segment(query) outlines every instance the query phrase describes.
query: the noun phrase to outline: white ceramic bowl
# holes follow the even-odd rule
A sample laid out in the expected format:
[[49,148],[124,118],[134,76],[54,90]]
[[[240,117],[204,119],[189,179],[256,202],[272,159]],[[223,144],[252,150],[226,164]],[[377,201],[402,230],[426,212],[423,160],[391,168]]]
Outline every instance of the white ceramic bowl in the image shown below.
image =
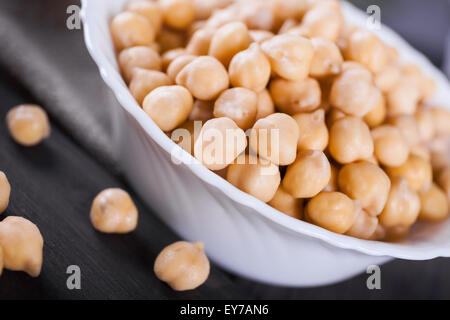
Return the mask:
[[[110,111],[113,116],[117,147],[117,155],[125,175],[136,191],[159,216],[166,223],[183,238],[190,241],[205,241],[208,256],[220,266],[239,275],[263,282],[287,286],[313,286],[329,284],[348,278],[364,271],[370,265],[383,263],[393,258],[420,260],[430,259],[441,256],[450,256],[450,221],[435,225],[417,225],[406,242],[395,244],[361,240],[333,233],[311,224],[297,220],[283,214],[251,196],[239,190],[201,165],[181,149],[179,154],[192,160],[191,164],[175,164],[171,159],[171,151],[177,147],[155,124],[138,105],[128,90],[119,72],[109,30],[109,22],[111,17],[121,11],[127,0],[83,0],[82,16],[84,23],[85,40],[89,51],[99,68],[102,77],[114,93],[121,106],[113,104]],[[433,77],[438,85],[434,101],[450,109],[450,87],[447,79],[422,55],[413,49],[392,31],[383,26],[377,33],[383,40],[399,49],[402,60],[415,62],[429,75]],[[348,21],[364,27],[368,15],[343,2],[343,11]]]

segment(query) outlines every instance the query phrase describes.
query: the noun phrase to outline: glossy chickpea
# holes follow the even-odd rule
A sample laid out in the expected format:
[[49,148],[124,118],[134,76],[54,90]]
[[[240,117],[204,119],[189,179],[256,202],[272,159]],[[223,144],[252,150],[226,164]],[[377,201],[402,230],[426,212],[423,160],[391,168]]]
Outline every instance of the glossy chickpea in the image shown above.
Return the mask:
[[114,17],[111,23],[111,32],[113,41],[116,48],[119,51],[126,48],[137,46],[150,46],[154,41],[156,32],[153,25],[143,16],[139,14],[127,11],[120,13]]
[[209,28],[205,27],[200,29],[193,34],[186,48],[187,53],[194,55],[200,56],[204,55],[208,55],[209,50],[212,38],[217,30],[213,28]]
[[188,54],[187,53],[186,49],[182,48],[177,48],[166,51],[161,57],[162,63],[162,68],[165,72],[173,60],[174,60],[178,57],[184,55]]
[[177,29],[184,29],[191,25],[195,19],[195,8],[194,4],[192,0],[160,0],[159,2],[162,8],[163,12],[163,20],[166,25],[172,28]]
[[141,69],[137,68],[139,69],[135,69],[129,85],[129,89],[131,93],[138,103],[141,106],[146,96],[155,89],[162,86],[167,86],[172,84],[171,80],[165,73],[158,71]]
[[279,187],[271,201],[267,203],[274,208],[282,212],[287,215],[297,219],[302,219],[303,215],[303,199],[297,199],[291,196],[288,192],[284,191],[282,187]]
[[10,197],[11,189],[9,182],[5,174],[1,171],[0,172],[0,214],[4,212],[8,206]]
[[354,223],[356,211],[354,207],[354,202],[344,194],[339,192],[322,192],[309,201],[306,207],[307,214],[310,221],[319,226],[336,233],[343,234],[347,232]]
[[314,54],[314,50],[310,40],[290,34],[286,34],[282,35],[278,35],[260,44],[262,49],[269,59],[274,73],[285,79],[295,81],[300,81],[306,79],[308,75]]
[[215,102],[214,107],[214,115],[216,118],[223,117],[227,117],[233,120],[241,129],[246,130],[252,127],[255,122],[257,110],[257,97],[256,93],[248,89],[242,88],[232,88],[224,91]]
[[162,25],[163,15],[162,10],[158,2],[149,1],[143,0],[135,0],[126,5],[126,10],[139,14],[143,16],[151,23],[156,34],[158,34],[161,29]]
[[387,112],[386,104],[385,99],[383,95],[380,95],[380,99],[379,102],[375,108],[370,111],[364,116],[364,120],[370,128],[373,128],[378,126],[382,124],[386,120]]
[[259,92],[265,89],[269,81],[271,74],[271,66],[269,61],[261,50],[258,44],[252,44],[249,48],[236,54],[231,61],[229,68],[230,81],[232,86],[237,87],[243,87],[254,91]]
[[329,140],[329,150],[334,159],[340,163],[344,164],[369,158],[373,155],[374,149],[374,143],[369,128],[361,119],[354,117],[345,117],[338,120],[331,126]]
[[[184,86],[189,89],[189,90],[195,98],[202,100],[212,100],[218,97],[220,93],[229,87],[229,79],[227,71],[219,61],[213,57],[203,56],[197,58],[186,66],[178,75],[176,79],[176,83]],[[214,82],[210,80],[214,78]]]
[[173,83],[174,82],[177,76],[183,68],[197,58],[196,56],[192,55],[182,55],[173,60],[170,64],[167,69],[167,74]]
[[193,98],[189,91],[183,87],[179,86],[162,86],[155,89],[146,96],[143,103],[143,109],[158,126],[162,130],[166,132],[171,131],[181,124],[186,121],[193,107]]
[[32,277],[38,277],[41,271],[43,256],[43,247],[44,241],[40,232],[37,226],[25,218],[13,216],[7,216],[0,224],[0,246],[3,252],[3,262],[4,268],[14,271],[23,271]]
[[400,69],[397,65],[393,64],[388,64],[390,65],[387,65],[378,72],[375,74],[374,79],[376,86],[384,93],[388,93],[398,83],[402,75]]
[[149,47],[142,46],[138,46],[125,49],[119,55],[118,59],[120,68],[127,83],[131,80],[135,69],[139,68],[160,71],[162,68],[162,62],[161,58],[157,52],[153,49]]
[[195,157],[210,170],[217,171],[225,168],[237,158],[247,147],[247,139],[244,131],[238,127],[234,121],[228,118],[223,117],[209,120],[204,124],[198,137],[195,142],[194,151]]
[[189,120],[195,120],[205,122],[213,118],[214,116],[213,111],[214,113],[214,101],[208,101],[198,100],[199,99],[195,100],[193,108],[189,116]]
[[283,188],[295,198],[310,198],[315,196],[325,188],[330,180],[331,176],[331,169],[329,161],[323,152],[315,150],[303,150],[298,153],[296,161],[288,167],[282,183]]
[[450,111],[443,108],[435,107],[434,107],[430,109],[435,127],[435,131],[436,135],[450,135],[450,125],[449,127],[450,119]]
[[292,115],[302,112],[307,112],[315,110],[320,106],[321,100],[321,91],[320,86],[317,80],[310,78],[299,81],[292,81],[279,78],[272,80],[269,89],[275,104],[280,111]]
[[414,114],[414,116],[418,126],[420,136],[422,141],[428,141],[432,139],[434,137],[435,131],[434,117],[429,109],[421,108]]
[[380,167],[366,161],[358,162],[346,165],[340,170],[338,177],[338,183],[340,190],[353,199],[361,202],[362,206],[370,215],[375,216],[379,215],[383,209],[386,203],[391,185],[389,177],[386,174]]
[[321,38],[334,42],[336,42],[339,36],[340,30],[343,24],[343,20],[342,15],[338,6],[320,5],[315,5],[304,15],[301,26],[304,33],[310,37],[314,37]]
[[284,166],[292,163],[295,161],[297,153],[297,146],[299,135],[299,129],[294,119],[288,115],[281,113],[275,113],[257,121],[253,127],[250,134],[250,146],[252,150],[256,152],[259,156],[269,160],[273,163]]
[[413,115],[400,115],[389,119],[388,123],[398,128],[401,132],[404,138],[407,142],[410,147],[412,147],[421,142],[421,138],[419,129],[418,124]]
[[209,55],[214,57],[220,61],[227,68],[234,55],[248,48],[251,42],[251,39],[247,27],[244,23],[240,22],[230,22],[217,30],[212,38],[209,50]]
[[421,208],[419,218],[421,220],[434,222],[441,221],[447,218],[449,214],[449,205],[447,197],[445,193],[437,185],[433,183],[427,191],[419,193],[421,204]]
[[186,51],[185,47],[187,39],[186,32],[163,27],[158,35],[156,40],[160,46],[162,54],[168,51],[175,49],[183,48],[183,51]]
[[173,290],[180,291],[192,290],[202,285],[208,278],[210,270],[210,263],[204,251],[204,244],[200,242],[191,243],[183,241],[178,241],[166,247],[160,252],[155,261],[154,268],[155,274],[159,280],[166,282]]
[[324,151],[328,144],[329,136],[327,127],[325,123],[325,113],[323,109],[319,109],[315,111],[310,113],[300,113],[293,116],[294,120],[296,121],[299,128],[300,133],[298,143],[298,150],[317,150]]
[[258,120],[266,117],[274,113],[275,113],[275,108],[274,103],[271,96],[270,95],[269,91],[266,89],[257,93],[257,109],[256,120]]
[[90,216],[91,222],[94,228],[99,231],[105,233],[117,233],[119,234],[131,232],[136,229],[138,221],[138,211],[133,201],[128,193],[122,189],[114,188],[104,190],[97,195],[94,200],[91,207]]
[[23,105],[20,105],[13,108],[7,113],[6,122],[9,132],[14,141],[24,146],[29,147],[37,145],[50,135],[50,131],[51,131],[48,117],[45,111],[38,105],[27,104]]
[[392,117],[400,115],[414,115],[417,109],[418,104],[420,100],[420,89],[415,81],[409,78],[401,78],[397,83],[392,89],[388,91],[387,96],[388,112],[388,116]]
[[405,163],[400,166],[396,167],[387,167],[386,171],[391,178],[398,177],[404,177],[408,182],[410,186],[413,190],[422,192],[426,191],[430,188],[432,181],[432,168],[429,162],[420,157],[414,155],[410,155],[408,159]]
[[450,205],[450,167],[446,167],[445,169],[441,170],[441,171],[438,175],[437,181],[440,187],[446,192],[448,201]]
[[410,148],[407,142],[403,137],[401,131],[397,128],[391,125],[383,125],[372,130],[372,136],[374,143],[374,150],[375,156],[378,161],[384,165],[394,167],[399,166],[406,162],[409,156]]
[[249,194],[266,203],[272,200],[280,184],[281,179],[279,170],[277,166],[269,162],[251,155],[240,155],[235,162],[229,165],[227,173],[227,180],[232,184],[241,190]]
[[354,210],[356,211],[355,215],[355,219],[350,229],[344,234],[357,238],[367,240],[371,239],[374,235],[377,229],[379,223],[378,218],[373,216],[369,214],[364,210],[363,210],[360,202],[355,200],[354,205]]
[[314,38],[310,40],[314,49],[314,55],[311,64],[310,72],[310,76],[315,77],[325,77],[335,75],[341,72],[341,66],[343,62],[343,58],[336,44],[328,40],[320,38]]

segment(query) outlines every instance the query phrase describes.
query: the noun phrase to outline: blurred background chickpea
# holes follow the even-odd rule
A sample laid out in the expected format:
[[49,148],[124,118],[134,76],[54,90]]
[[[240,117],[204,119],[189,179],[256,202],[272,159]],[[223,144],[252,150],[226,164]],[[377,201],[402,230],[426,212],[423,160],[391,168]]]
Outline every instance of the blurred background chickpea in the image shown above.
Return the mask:
[[252,155],[241,155],[228,167],[227,178],[228,182],[229,182],[241,190],[249,194],[266,203],[273,199],[281,181],[280,173],[278,167],[268,161],[264,161]]
[[209,28],[205,27],[195,32],[192,36],[186,48],[187,53],[199,56],[204,55],[208,55],[209,50],[212,39],[217,29]]
[[136,68],[146,69],[160,71],[162,70],[162,61],[160,55],[153,49],[149,47],[142,46],[138,46],[125,49],[119,55],[118,59],[120,68],[127,83],[132,79],[133,73]]
[[371,129],[380,125],[384,122],[386,118],[387,112],[386,104],[384,96],[381,93],[379,102],[375,108],[370,111],[364,116],[364,120]]
[[266,89],[257,93],[257,109],[256,120],[267,117],[269,115],[275,113],[275,108],[274,103],[270,94],[268,90]]
[[335,43],[325,39],[319,38],[312,38],[311,40],[314,50],[314,55],[311,64],[310,72],[310,76],[315,77],[324,77],[339,74],[341,70],[341,66],[343,62],[343,58],[338,48]]
[[264,30],[249,30],[249,34],[252,40],[257,43],[260,44],[267,40],[268,40],[275,36],[272,32]]
[[155,89],[146,96],[143,103],[143,109],[158,126],[162,130],[166,132],[173,130],[181,124],[186,121],[193,108],[193,98],[189,91],[183,87],[174,85],[175,86],[162,86]]
[[0,171],[0,214],[4,212],[8,206],[10,197],[11,189],[11,187],[7,178],[4,172]]
[[178,241],[164,248],[157,257],[154,264],[154,272],[158,279],[167,283],[173,290],[180,291],[192,290],[203,284],[208,278],[210,270],[210,263],[204,251],[204,244],[200,242],[191,243],[183,241]]
[[156,34],[158,34],[161,29],[163,20],[163,16],[162,9],[159,3],[155,1],[138,0],[134,0],[127,4],[125,10],[133,12],[139,14],[143,16],[151,23]]
[[402,75],[400,69],[397,65],[393,64],[388,64],[378,72],[375,74],[374,79],[376,86],[384,93],[385,93],[389,92],[392,88],[396,86],[397,83],[400,79]]
[[410,155],[408,159],[405,163],[400,166],[396,167],[387,167],[386,170],[387,174],[392,178],[397,177],[405,177],[408,183],[413,190],[422,192],[426,191],[430,188],[432,181],[432,168],[429,162],[420,157],[414,155]]
[[136,68],[134,70],[132,78],[129,85],[129,89],[131,93],[141,107],[146,96],[155,89],[162,86],[167,86],[172,84],[171,80],[165,73],[158,71]]
[[433,183],[427,191],[419,193],[421,204],[421,208],[419,216],[420,220],[435,222],[443,220],[447,218],[449,214],[449,207],[448,200],[446,195],[437,185]]
[[415,81],[417,85],[419,94],[419,100],[423,100],[429,98],[434,93],[435,89],[435,85],[433,80],[423,74],[419,67],[413,64],[406,64],[402,66],[401,70],[404,77],[409,78]]
[[392,89],[387,92],[388,116],[394,117],[400,115],[412,115],[416,112],[418,104],[420,100],[420,89],[414,80],[407,78],[401,78]]
[[298,147],[299,150],[317,150],[324,151],[328,144],[329,136],[327,127],[325,123],[325,113],[323,109],[319,109],[315,111],[310,113],[299,113],[293,116],[294,120],[296,121],[299,128],[299,132]]
[[434,122],[433,116],[430,110],[425,108],[419,108],[414,115],[416,121],[418,126],[420,136],[422,141],[428,141],[432,139],[435,133]]
[[288,192],[284,191],[282,187],[279,187],[271,201],[268,204],[274,208],[282,212],[287,215],[297,219],[302,219],[303,215],[303,199],[297,199],[291,196]]
[[[189,90],[195,98],[202,100],[212,100],[218,97],[220,93],[229,87],[229,79],[227,71],[221,63],[216,58],[205,56],[197,58],[186,66],[178,75],[176,79],[176,83],[184,86],[189,89]],[[210,80],[214,78],[214,82]]]
[[192,55],[181,55],[175,59],[171,62],[167,69],[167,74],[173,83],[174,82],[177,76],[182,69],[187,65],[197,58],[196,56]]
[[24,146],[29,147],[37,145],[45,139],[49,137],[51,131],[48,117],[46,112],[38,105],[24,104],[25,105],[20,105],[13,108],[7,113],[6,122],[9,132],[14,141]]
[[406,162],[409,155],[410,149],[399,129],[393,126],[389,125],[384,125],[376,128],[372,130],[372,135],[374,143],[374,151],[376,159],[384,165],[394,167],[399,166]]
[[410,154],[415,155],[422,158],[427,161],[431,161],[431,154],[427,146],[423,144],[417,144],[410,149]]
[[[253,127],[250,134],[250,148],[260,156],[266,159],[268,159],[275,164],[285,166],[294,162],[297,154],[297,146],[299,135],[299,129],[294,119],[288,115],[281,113],[275,113],[257,121]],[[276,130],[275,132],[271,130]]]
[[369,214],[364,210],[363,210],[360,201],[354,201],[355,219],[351,227],[345,234],[354,237],[361,239],[367,240],[371,239],[374,235],[377,229],[379,223],[378,218],[373,216]]
[[148,46],[152,44],[155,39],[156,32],[154,27],[143,15],[126,11],[121,13],[120,13],[114,17],[111,23],[111,32],[113,41],[116,48],[119,51],[123,49],[135,46]]
[[315,196],[325,188],[329,182],[331,177],[331,170],[330,163],[323,152],[316,150],[299,150],[296,161],[288,167],[282,183],[283,189],[296,198],[310,198]]
[[233,0],[193,0],[194,6],[195,6],[196,18],[197,20],[201,20],[209,18],[215,10],[223,8],[231,4]]
[[304,80],[308,76],[311,64],[314,54],[314,50],[310,40],[293,35],[285,34],[283,35],[277,35],[261,44],[262,49],[269,59],[273,70],[280,77],[288,80],[297,81]]
[[430,110],[433,118],[433,120],[435,127],[435,131],[436,135],[450,135],[450,111],[443,108],[436,107],[432,107]]
[[214,115],[216,118],[223,117],[227,117],[233,120],[241,129],[246,130],[252,127],[255,122],[257,110],[257,96],[255,92],[245,88],[232,88],[224,91],[215,102],[214,107]]
[[369,128],[360,118],[352,117],[345,117],[338,120],[331,126],[329,140],[329,150],[334,159],[340,163],[344,164],[369,158],[374,154],[374,143]]
[[358,162],[346,165],[340,170],[338,177],[338,183],[340,190],[353,199],[361,202],[362,206],[370,215],[375,216],[379,215],[383,209],[386,203],[391,185],[389,177],[386,174],[380,167],[366,161]]
[[160,0],[159,2],[162,8],[163,12],[163,19],[165,24],[170,27],[176,29],[184,29],[188,27],[195,19],[195,9],[194,4],[192,0]]
[[189,120],[193,120],[202,121],[203,123],[213,118],[214,116],[213,112],[214,110],[214,101],[208,101],[198,100],[199,99],[195,100],[193,108],[189,116]]
[[[449,204],[450,206],[450,166],[441,171],[438,175],[437,181],[439,185],[443,190],[445,192],[446,192]],[[1,213],[1,209],[0,211]]]
[[343,24],[343,19],[342,14],[340,11],[339,5],[334,4],[330,5],[331,2],[327,1],[323,3],[318,2],[304,15],[301,26],[305,33],[310,37],[317,37],[326,39],[333,42],[336,42],[339,36],[340,30]]
[[421,138],[418,124],[413,115],[399,115],[388,120],[388,123],[398,128],[402,134],[405,140],[411,148],[412,147],[421,142]]

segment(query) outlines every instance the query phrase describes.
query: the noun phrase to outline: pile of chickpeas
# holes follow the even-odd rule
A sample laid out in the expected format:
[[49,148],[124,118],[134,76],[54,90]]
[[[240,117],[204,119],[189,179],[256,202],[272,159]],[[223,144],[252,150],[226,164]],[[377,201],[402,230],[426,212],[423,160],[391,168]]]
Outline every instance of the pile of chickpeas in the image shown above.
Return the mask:
[[[448,218],[450,194],[450,111],[428,103],[435,89],[435,83],[415,65],[400,63],[398,50],[384,43],[374,33],[345,23],[338,0],[140,0],[131,2],[111,20],[111,32],[122,73],[131,93],[149,117],[178,144],[208,168],[228,180],[231,184],[290,216],[310,222],[334,232],[363,239],[392,241],[403,238],[418,220],[437,222]],[[215,135],[221,132],[228,140],[219,145]],[[190,139],[180,138],[179,130],[190,133]],[[217,152],[209,152],[215,144]]]

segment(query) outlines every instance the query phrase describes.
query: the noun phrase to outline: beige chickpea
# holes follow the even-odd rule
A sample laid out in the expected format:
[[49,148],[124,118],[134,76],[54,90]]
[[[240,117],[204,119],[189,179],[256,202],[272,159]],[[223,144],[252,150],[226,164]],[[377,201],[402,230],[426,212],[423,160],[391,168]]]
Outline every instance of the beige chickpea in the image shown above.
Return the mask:
[[217,30],[213,28],[209,28],[205,27],[200,29],[193,34],[186,48],[187,52],[190,54],[200,56],[204,55],[208,55],[209,50],[212,38]]
[[94,228],[99,231],[105,233],[113,233],[122,234],[131,232],[136,229],[138,221],[138,211],[133,201],[128,193],[122,189],[114,188],[104,190],[97,195],[93,201],[91,208],[90,215],[91,222]]
[[234,121],[225,117],[212,119],[207,121],[202,128],[198,138],[195,140],[194,151],[195,157],[210,170],[217,171],[225,168],[237,158],[247,147],[247,139],[244,131],[238,127]]
[[368,70],[360,68],[351,68],[340,74],[333,82],[330,94],[330,101],[331,105],[339,109],[349,115],[353,115],[359,117],[363,117],[372,110],[376,108],[382,98],[381,92],[374,86],[372,76]]
[[[189,89],[189,90],[195,98],[202,100],[212,100],[218,97],[220,93],[229,87],[229,79],[227,71],[221,63],[216,58],[205,56],[197,58],[185,67],[178,75],[176,79],[176,83],[184,86]],[[212,78],[215,81],[211,81]]]
[[172,28],[177,29],[184,29],[191,25],[195,19],[195,8],[194,4],[192,0],[160,0],[159,2],[162,8],[163,12],[163,20],[166,25]]
[[277,18],[282,21],[290,19],[301,19],[304,14],[308,8],[309,2],[304,0],[274,0],[275,8],[274,8]]
[[218,28],[223,26],[231,22],[235,22],[240,20],[239,17],[239,13],[238,9],[239,9],[237,5],[231,5],[227,7],[222,9],[216,10],[207,21],[206,24],[207,27]]
[[192,55],[182,55],[173,60],[170,64],[167,69],[167,74],[173,83],[174,82],[177,76],[183,68],[197,58],[196,56]]
[[334,163],[330,163],[331,173],[330,179],[327,185],[323,190],[325,192],[339,191],[338,190],[338,184],[337,179],[339,171],[339,167]]
[[280,184],[281,179],[278,167],[269,161],[250,155],[245,155],[243,154],[238,157],[235,162],[228,167],[227,176],[227,180],[236,187],[245,192],[266,203],[272,200]]
[[266,117],[270,115],[271,114],[275,113],[275,108],[274,103],[270,94],[268,90],[266,89],[257,93],[257,109],[256,120],[258,120]]
[[419,215],[421,205],[419,195],[409,185],[406,179],[401,177],[396,177],[391,180],[391,187],[385,207],[379,217],[379,221],[384,227],[389,228],[399,227],[408,228],[414,224],[417,220]]
[[284,191],[282,187],[279,187],[271,201],[267,203],[274,208],[282,212],[287,215],[297,219],[302,219],[303,215],[303,199],[297,199],[291,196],[288,192]]
[[161,7],[158,2],[149,1],[143,0],[135,0],[126,5],[126,10],[139,14],[143,16],[151,23],[156,35],[161,30],[163,18],[163,13]]
[[347,116],[338,120],[331,126],[329,140],[329,150],[334,159],[340,163],[344,164],[369,158],[373,155],[374,149],[374,143],[368,126],[359,118]]
[[319,226],[336,233],[343,234],[347,232],[354,223],[356,211],[354,207],[354,202],[344,194],[339,192],[322,192],[311,199],[306,206],[306,211],[310,221]]
[[189,116],[189,120],[195,120],[205,122],[213,118],[214,116],[214,101],[208,101],[198,100],[199,99],[195,100],[193,108]]
[[125,49],[119,55],[118,59],[120,68],[127,83],[131,80],[134,70],[138,68],[161,71],[162,67],[162,61],[160,55],[153,49],[149,47],[142,46],[138,46]]
[[236,54],[231,61],[229,68],[230,82],[233,87],[243,87],[254,91],[259,92],[265,89],[269,81],[271,74],[271,66],[269,61],[261,50],[258,44],[254,43],[247,49]]
[[440,187],[446,192],[449,204],[450,204],[450,166],[442,170],[441,171],[438,175],[437,181]]
[[183,87],[174,85],[175,86],[162,86],[155,89],[146,96],[143,103],[143,109],[158,126],[162,130],[166,132],[174,129],[181,124],[186,121],[193,107],[193,97],[187,89]]
[[429,109],[421,108],[414,114],[418,127],[420,136],[422,141],[428,141],[432,139],[434,137],[435,131],[434,117]]
[[418,124],[413,115],[400,115],[389,119],[388,123],[398,128],[401,132],[404,138],[407,142],[410,147],[412,147],[421,142],[421,137]]
[[443,190],[433,183],[429,189],[425,192],[419,193],[421,204],[421,208],[419,216],[420,220],[436,222],[441,221],[447,218],[449,214],[449,205],[447,197]]
[[434,107],[430,109],[435,127],[435,131],[436,135],[450,135],[450,111],[446,109],[437,107]]
[[299,128],[300,135],[298,141],[298,150],[317,150],[324,151],[328,144],[329,136],[327,127],[325,123],[325,113],[323,109],[319,109],[315,111],[310,113],[300,113],[293,116],[294,120],[296,121]]
[[256,152],[259,156],[269,160],[275,164],[284,166],[292,163],[295,161],[297,153],[297,146],[299,135],[299,129],[294,119],[288,115],[281,113],[275,113],[257,121],[253,127],[250,134],[250,146],[252,150]]
[[433,169],[433,172],[437,173],[445,168],[449,165],[450,161],[450,135],[445,137],[440,137],[433,139],[433,141],[429,143],[427,147],[429,148],[430,160],[429,160]]
[[360,202],[355,200],[354,205],[354,210],[356,211],[355,216],[355,220],[350,228],[345,234],[349,236],[355,237],[361,239],[367,240],[371,239],[374,235],[377,229],[379,223],[378,218],[373,216],[369,214],[364,210],[363,210]]
[[241,129],[246,130],[252,127],[255,122],[257,110],[257,96],[255,92],[245,88],[232,88],[224,91],[215,102],[214,107],[214,115],[216,118],[223,117],[227,117],[233,120]]
[[434,80],[424,75],[421,70],[417,65],[411,64],[407,64],[402,67],[402,72],[403,76],[413,79],[417,84],[418,92],[420,92],[420,96],[419,99],[421,100],[430,98],[434,93],[435,89],[435,85]]
[[326,123],[328,128],[331,128],[334,123],[339,120],[346,117],[346,114],[339,110],[339,109],[332,107],[328,110],[326,117]]
[[401,78],[402,75],[400,69],[397,65],[393,64],[388,64],[390,65],[387,65],[378,72],[375,74],[374,79],[376,86],[384,93],[388,93],[391,89],[395,87]]
[[26,104],[20,105],[13,108],[7,113],[6,122],[9,132],[14,141],[24,146],[30,147],[38,144],[48,137],[49,137],[51,131],[48,117],[45,111],[39,105]]
[[180,291],[192,290],[203,284],[208,278],[210,270],[210,263],[204,251],[204,244],[200,242],[191,243],[183,241],[178,241],[166,247],[160,252],[155,261],[154,268],[154,272],[158,279],[167,283],[173,290]]
[[392,117],[400,115],[414,115],[417,109],[418,104],[420,100],[420,89],[415,81],[410,78],[401,78],[393,88],[387,92],[388,116]]
[[215,10],[223,8],[227,6],[233,2],[230,0],[193,0],[194,6],[195,6],[196,20],[201,20],[208,19],[212,14]]
[[240,18],[250,29],[258,29],[270,31],[277,30],[275,29],[279,28],[280,22],[277,18],[274,8],[275,8],[275,4],[271,1],[248,0],[246,1],[241,1]]
[[169,65],[178,57],[184,55],[188,54],[187,53],[186,49],[182,48],[176,48],[167,51],[161,56],[162,64],[162,68],[165,72],[166,71]]
[[249,34],[253,42],[260,44],[267,40],[268,40],[275,36],[272,32],[264,30],[249,30]]
[[399,166],[406,162],[409,156],[410,148],[407,142],[404,138],[400,130],[392,125],[383,125],[372,130],[372,136],[374,143],[374,151],[376,159],[382,164],[388,166],[394,167]]
[[116,48],[119,51],[123,49],[135,46],[150,46],[154,41],[156,32],[154,27],[146,18],[146,17],[133,12],[126,11],[121,13],[120,13],[114,17],[111,23],[111,32],[113,41]]
[[11,189],[11,187],[7,178],[4,172],[0,171],[0,214],[4,212],[8,206],[10,197]]
[[295,198],[310,198],[315,196],[325,188],[329,182],[331,177],[331,170],[330,163],[323,152],[316,150],[302,150],[298,153],[296,161],[288,167],[282,183],[283,188]]
[[156,40],[159,44],[161,49],[160,49],[162,53],[166,53],[166,52],[174,49],[183,48],[184,52],[186,49],[184,48],[187,41],[187,37],[186,32],[163,27],[158,35]]
[[285,20],[278,31],[278,34],[284,34],[288,32],[294,28],[298,27],[298,21],[295,19],[291,19],[293,18]]
[[129,85],[129,89],[131,93],[138,103],[141,106],[146,96],[152,91],[157,88],[161,86],[167,86],[172,84],[171,80],[165,73],[158,71],[142,69],[137,68],[139,69],[135,69],[131,80]]
[[387,174],[392,178],[397,177],[404,177],[408,182],[410,186],[413,190],[422,192],[426,191],[430,188],[432,181],[432,168],[429,162],[420,157],[414,155],[410,155],[408,159],[405,163],[400,166],[396,167],[387,167],[386,170]]
[[292,81],[279,78],[272,80],[269,89],[272,97],[277,108],[282,112],[292,115],[301,112],[308,112],[317,109],[321,103],[321,91],[320,86],[317,80],[310,78],[299,81]]
[[335,43],[325,39],[319,38],[310,39],[314,49],[314,55],[311,64],[310,72],[310,76],[315,77],[325,77],[338,74],[341,70],[341,66],[343,62],[343,58],[338,48]]
[[363,118],[370,128],[372,128],[376,127],[380,125],[386,120],[387,112],[386,104],[384,96],[380,94],[380,98],[379,102],[376,107],[367,113]]
[[366,161],[362,161],[345,165],[340,171],[338,177],[338,183],[340,190],[353,199],[361,202],[362,206],[370,215],[375,216],[379,215],[385,206],[388,196],[391,184],[389,177],[386,174],[380,167]]
[[317,5],[308,11],[307,11],[302,20],[302,24],[301,26],[306,34],[310,37],[314,37],[321,38],[334,42],[336,42],[339,36],[340,30],[343,24],[343,20],[342,15],[338,7],[333,7],[326,5]]
[[310,40],[290,34],[284,34],[282,35],[278,35],[260,44],[262,49],[269,59],[274,73],[287,80],[298,81],[306,79],[308,75],[314,54],[314,50]]
[[23,271],[32,277],[38,277],[41,271],[43,256],[43,248],[44,240],[37,226],[25,218],[13,216],[7,216],[0,224],[0,246],[3,252],[3,262],[4,268],[14,271]]
[[431,153],[427,146],[423,144],[418,144],[410,148],[410,154],[415,155],[422,158],[427,161],[431,161]]

